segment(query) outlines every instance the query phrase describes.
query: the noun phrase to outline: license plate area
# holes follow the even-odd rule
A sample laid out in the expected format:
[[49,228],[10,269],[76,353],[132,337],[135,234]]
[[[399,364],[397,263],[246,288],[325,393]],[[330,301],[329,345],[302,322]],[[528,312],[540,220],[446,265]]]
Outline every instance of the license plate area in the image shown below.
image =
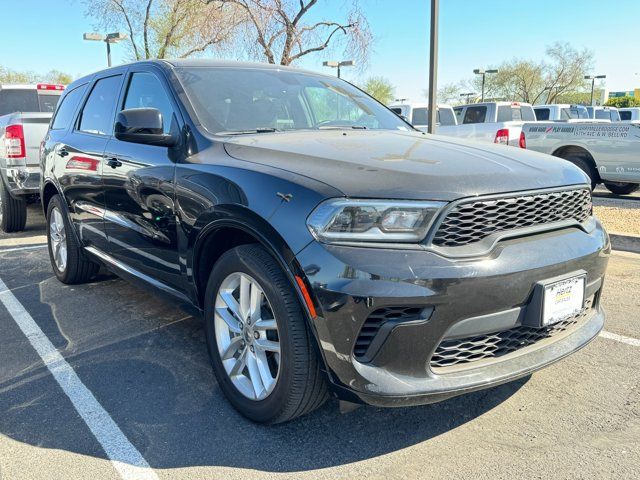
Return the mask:
[[586,276],[580,275],[546,285],[544,289],[542,315],[542,327],[552,325],[577,314],[584,308],[585,284]]
[[584,308],[587,276],[587,271],[579,270],[567,274],[537,282],[534,287],[533,294],[529,303],[522,324],[537,328],[548,327],[564,320],[578,313]]

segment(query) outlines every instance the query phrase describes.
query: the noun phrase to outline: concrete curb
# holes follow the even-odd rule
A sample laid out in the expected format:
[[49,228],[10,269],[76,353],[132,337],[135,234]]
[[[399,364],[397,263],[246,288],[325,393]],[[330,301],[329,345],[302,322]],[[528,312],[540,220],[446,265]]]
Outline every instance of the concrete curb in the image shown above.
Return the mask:
[[613,249],[616,250],[636,253],[640,253],[640,236],[631,235],[618,232],[608,232],[610,237]]

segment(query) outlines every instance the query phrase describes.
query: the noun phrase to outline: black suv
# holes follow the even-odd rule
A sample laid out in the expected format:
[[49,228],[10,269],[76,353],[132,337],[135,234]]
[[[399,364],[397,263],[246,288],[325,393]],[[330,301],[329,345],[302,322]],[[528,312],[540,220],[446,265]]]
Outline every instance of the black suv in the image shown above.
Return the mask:
[[307,413],[322,404],[331,392],[346,401],[388,406],[428,403],[520,378],[581,348],[597,335],[605,321],[599,299],[610,247],[607,235],[593,214],[587,176],[566,161],[509,147],[473,144],[422,134],[357,88],[336,78],[279,66],[189,60],[141,62],[109,69],[76,81],[68,87],[53,119],[42,152],[42,202],[46,213],[51,263],[56,276],[64,283],[88,282],[102,264],[127,279],[154,287],[203,313],[211,361],[221,388],[238,411],[257,422],[276,423]]

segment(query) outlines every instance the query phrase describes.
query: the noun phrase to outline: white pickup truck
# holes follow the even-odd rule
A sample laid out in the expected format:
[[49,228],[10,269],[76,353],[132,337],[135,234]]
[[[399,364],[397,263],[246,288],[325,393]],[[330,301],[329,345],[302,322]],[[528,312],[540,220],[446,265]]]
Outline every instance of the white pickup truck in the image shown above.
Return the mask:
[[46,134],[50,120],[64,87],[61,85],[45,84],[35,85],[0,85],[0,231],[9,232],[24,231],[27,215],[27,203],[37,200],[39,192],[40,175],[39,168],[39,154],[40,144]]
[[523,125],[520,143],[521,147],[556,156],[568,160],[580,168],[589,176],[593,189],[600,182],[614,194],[629,194],[640,188],[640,126],[632,123],[574,123],[538,122]]
[[437,128],[436,133],[442,135],[484,142],[494,143],[514,146],[518,146],[522,125],[528,121],[537,121],[532,107],[529,103],[509,102],[485,102],[454,107],[458,126],[441,126]]
[[544,105],[534,105],[534,110],[537,121],[564,121],[569,122],[582,121],[589,118],[589,114],[587,108],[582,105],[558,104],[548,104]]
[[[421,103],[399,103],[388,106],[390,110],[404,118],[416,128],[422,131],[426,131],[428,126],[428,105]],[[451,106],[438,104],[437,109],[437,126],[449,126],[457,124],[453,108]]]

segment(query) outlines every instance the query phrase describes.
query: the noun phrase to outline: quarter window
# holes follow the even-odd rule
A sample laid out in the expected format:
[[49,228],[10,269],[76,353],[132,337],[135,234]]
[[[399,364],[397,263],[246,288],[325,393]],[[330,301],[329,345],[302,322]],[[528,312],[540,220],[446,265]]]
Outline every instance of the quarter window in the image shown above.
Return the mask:
[[121,80],[121,75],[118,75],[98,80],[94,86],[84,106],[80,119],[79,130],[83,132],[102,135],[111,135],[114,123],[113,118]]

